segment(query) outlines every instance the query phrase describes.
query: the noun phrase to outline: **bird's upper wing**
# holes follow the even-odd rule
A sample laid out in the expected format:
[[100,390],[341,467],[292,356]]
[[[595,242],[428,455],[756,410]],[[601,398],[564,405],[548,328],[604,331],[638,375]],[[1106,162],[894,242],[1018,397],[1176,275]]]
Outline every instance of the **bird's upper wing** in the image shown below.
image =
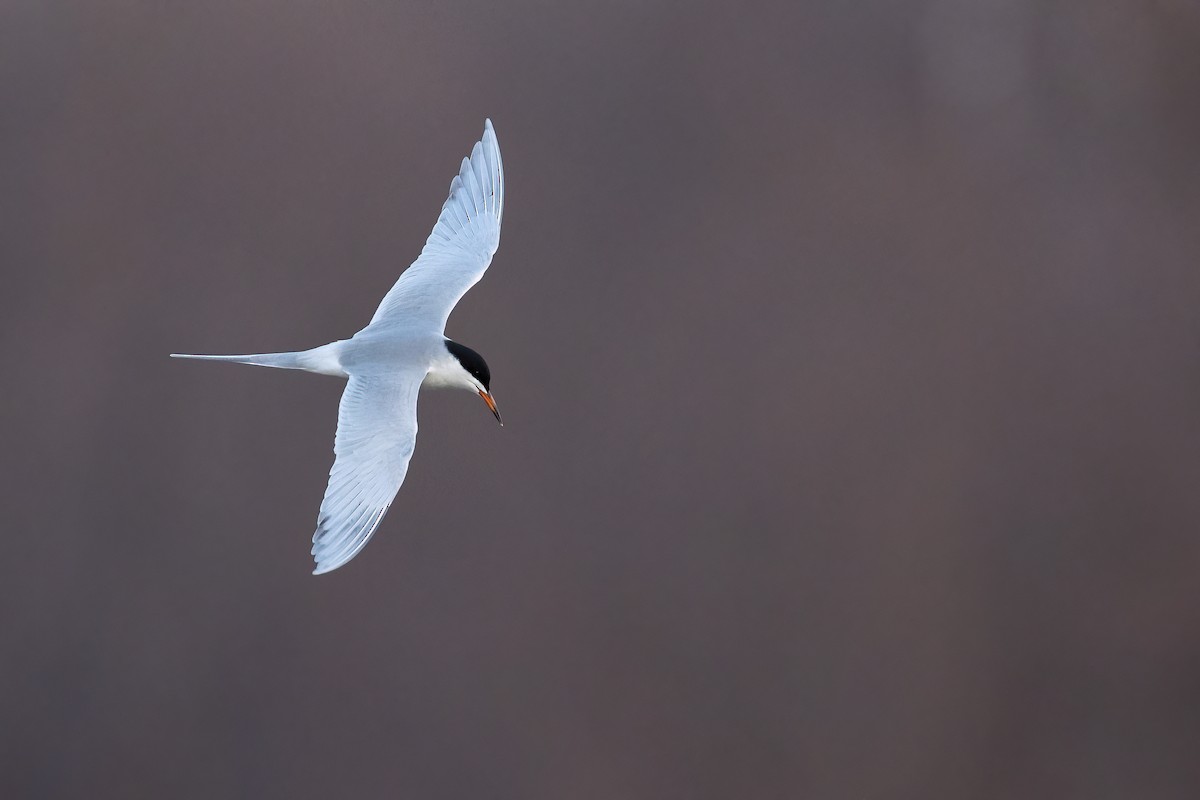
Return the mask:
[[348,562],[364,547],[378,526],[404,480],[415,443],[417,428],[416,410],[418,391],[425,372],[411,368],[376,376],[351,375],[341,400],[335,442],[335,460],[321,507],[311,550],[317,564],[313,574],[328,572]]
[[463,160],[459,174],[452,181],[448,198],[420,256],[400,277],[378,307],[368,327],[382,323],[399,322],[442,333],[451,311],[467,290],[482,277],[499,245],[504,193],[504,179],[500,150],[491,121],[487,119],[482,140],[475,144],[470,157]]

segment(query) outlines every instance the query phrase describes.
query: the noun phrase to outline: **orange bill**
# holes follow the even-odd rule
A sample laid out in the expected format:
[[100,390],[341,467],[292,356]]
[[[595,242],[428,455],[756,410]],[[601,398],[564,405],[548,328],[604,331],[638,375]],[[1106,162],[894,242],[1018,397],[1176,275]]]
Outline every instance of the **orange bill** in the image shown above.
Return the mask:
[[480,390],[477,394],[482,398],[494,415],[501,426],[503,426],[503,422],[493,397],[490,392]]

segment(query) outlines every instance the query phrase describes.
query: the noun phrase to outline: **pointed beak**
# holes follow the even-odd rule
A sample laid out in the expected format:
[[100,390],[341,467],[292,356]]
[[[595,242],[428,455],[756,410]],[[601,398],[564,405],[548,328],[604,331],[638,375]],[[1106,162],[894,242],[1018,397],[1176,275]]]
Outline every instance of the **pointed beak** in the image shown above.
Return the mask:
[[477,394],[482,398],[501,426],[503,426],[503,422],[493,397],[490,392],[480,390]]

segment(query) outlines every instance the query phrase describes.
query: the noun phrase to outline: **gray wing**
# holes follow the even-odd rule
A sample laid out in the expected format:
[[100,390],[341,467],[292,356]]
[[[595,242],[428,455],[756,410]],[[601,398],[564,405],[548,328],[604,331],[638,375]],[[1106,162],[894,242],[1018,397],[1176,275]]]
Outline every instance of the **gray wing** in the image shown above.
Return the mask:
[[403,482],[414,447],[417,429],[416,409],[418,392],[425,373],[408,370],[381,376],[351,376],[341,399],[335,441],[335,460],[320,511],[312,551],[316,564],[315,575],[329,572],[348,562],[364,547],[375,531]]
[[476,143],[469,158],[463,160],[459,174],[452,181],[448,198],[420,256],[400,277],[384,298],[368,326],[397,322],[431,331],[442,332],[451,311],[468,289],[482,277],[499,245],[504,193],[504,178],[499,146],[491,122],[487,119],[482,140]]

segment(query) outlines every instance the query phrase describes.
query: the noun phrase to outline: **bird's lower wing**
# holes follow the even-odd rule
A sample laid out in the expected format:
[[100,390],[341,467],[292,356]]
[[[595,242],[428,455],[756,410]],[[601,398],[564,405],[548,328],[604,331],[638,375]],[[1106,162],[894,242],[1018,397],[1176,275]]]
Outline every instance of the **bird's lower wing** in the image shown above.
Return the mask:
[[412,370],[383,376],[351,376],[341,399],[335,443],[335,460],[321,507],[312,550],[316,565],[314,575],[332,571],[352,559],[371,538],[403,482],[414,447],[417,429],[416,411],[418,390],[425,375]]

